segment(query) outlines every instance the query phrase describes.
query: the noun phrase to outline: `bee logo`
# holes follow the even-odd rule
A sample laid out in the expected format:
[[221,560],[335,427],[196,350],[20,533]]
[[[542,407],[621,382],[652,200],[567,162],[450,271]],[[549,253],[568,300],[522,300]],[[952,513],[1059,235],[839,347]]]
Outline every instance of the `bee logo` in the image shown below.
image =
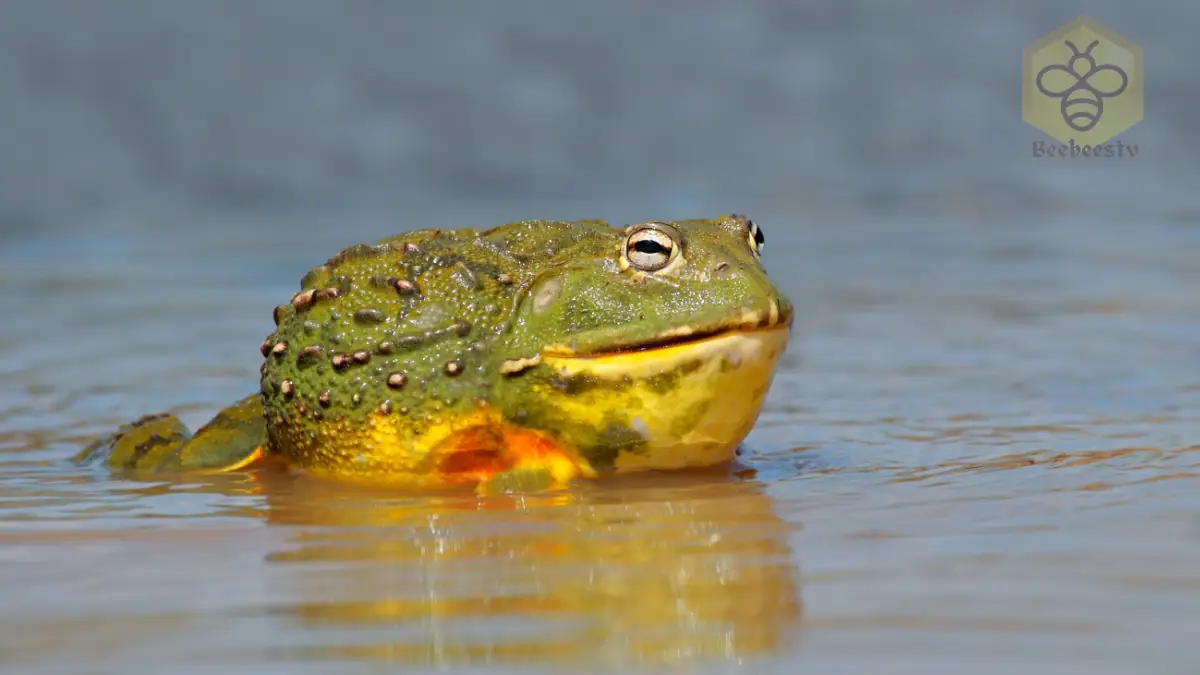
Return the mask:
[[1022,50],[1022,119],[1063,144],[1073,143],[1091,146],[1104,143],[1143,120],[1144,88],[1144,67],[1141,47],[1088,17],[1081,16],[1042,37]]
[[[1127,90],[1129,82],[1128,74],[1118,66],[1110,64],[1098,65],[1092,51],[1100,42],[1094,39],[1082,53],[1070,39],[1063,43],[1072,50],[1072,56],[1066,65],[1056,64],[1047,65],[1038,72],[1035,85],[1044,96],[1061,99],[1060,106],[1063,119],[1073,129],[1080,132],[1089,131],[1098,124],[1104,111],[1104,99],[1118,96]],[[1053,90],[1046,85],[1057,86]]]

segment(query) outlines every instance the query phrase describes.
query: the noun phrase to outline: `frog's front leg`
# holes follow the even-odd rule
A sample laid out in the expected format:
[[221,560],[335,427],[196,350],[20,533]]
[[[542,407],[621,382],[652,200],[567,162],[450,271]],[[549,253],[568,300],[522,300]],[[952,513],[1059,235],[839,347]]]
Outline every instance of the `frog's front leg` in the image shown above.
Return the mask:
[[572,480],[582,477],[595,477],[596,471],[575,452],[537,431],[500,426],[474,429],[455,440],[455,452],[443,460],[443,467],[473,474],[478,480],[476,492],[481,495],[539,492],[565,488]]
[[90,465],[101,463],[111,469],[141,472],[216,472],[231,471],[247,467],[265,457],[267,441],[266,425],[262,417],[262,398],[256,393],[221,411],[193,435],[189,435],[186,427],[175,415],[163,414],[145,416],[90,444],[73,458],[74,463]]

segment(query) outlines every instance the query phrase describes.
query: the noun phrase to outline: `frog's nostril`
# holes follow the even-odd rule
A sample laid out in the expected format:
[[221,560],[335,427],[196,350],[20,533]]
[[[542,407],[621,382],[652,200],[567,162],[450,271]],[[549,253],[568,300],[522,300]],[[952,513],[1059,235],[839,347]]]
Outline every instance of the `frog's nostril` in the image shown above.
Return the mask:
[[717,264],[713,269],[713,274],[719,276],[723,275],[728,272],[729,267],[729,263],[724,261]]

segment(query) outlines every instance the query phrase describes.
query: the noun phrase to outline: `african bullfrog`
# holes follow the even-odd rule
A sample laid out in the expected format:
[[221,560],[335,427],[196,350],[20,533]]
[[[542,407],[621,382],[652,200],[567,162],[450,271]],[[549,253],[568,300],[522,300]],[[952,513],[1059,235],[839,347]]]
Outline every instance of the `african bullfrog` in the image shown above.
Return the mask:
[[421,230],[344,250],[306,274],[290,302],[274,308],[275,331],[261,343],[260,391],[226,408],[192,436],[176,416],[147,416],[84,448],[75,460],[140,473],[229,471],[278,462],[317,476],[415,488],[471,485],[483,492],[560,486],[574,478],[624,471],[705,466],[728,462],[756,420],[791,329],[793,306],[768,278],[760,261],[764,232],[745,216],[731,215],[710,220],[650,221],[617,228],[601,221],[524,221],[485,230]]

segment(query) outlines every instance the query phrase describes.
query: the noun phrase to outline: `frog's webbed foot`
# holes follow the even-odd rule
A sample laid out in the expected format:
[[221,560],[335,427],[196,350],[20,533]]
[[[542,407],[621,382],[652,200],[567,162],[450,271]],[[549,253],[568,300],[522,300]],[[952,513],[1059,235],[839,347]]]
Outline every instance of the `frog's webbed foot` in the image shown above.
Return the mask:
[[121,427],[117,431],[90,444],[73,458],[74,463],[90,465],[102,464],[111,469],[150,472],[231,471],[246,467],[265,457],[267,432],[261,413],[261,400],[258,395],[252,395],[223,410],[193,436],[176,416],[168,414],[149,415]]
[[167,414],[145,415],[134,422],[119,427],[114,433],[96,440],[71,459],[74,463],[84,465],[103,464],[111,469],[155,469],[167,457],[177,452],[190,436],[186,426],[174,415]]

